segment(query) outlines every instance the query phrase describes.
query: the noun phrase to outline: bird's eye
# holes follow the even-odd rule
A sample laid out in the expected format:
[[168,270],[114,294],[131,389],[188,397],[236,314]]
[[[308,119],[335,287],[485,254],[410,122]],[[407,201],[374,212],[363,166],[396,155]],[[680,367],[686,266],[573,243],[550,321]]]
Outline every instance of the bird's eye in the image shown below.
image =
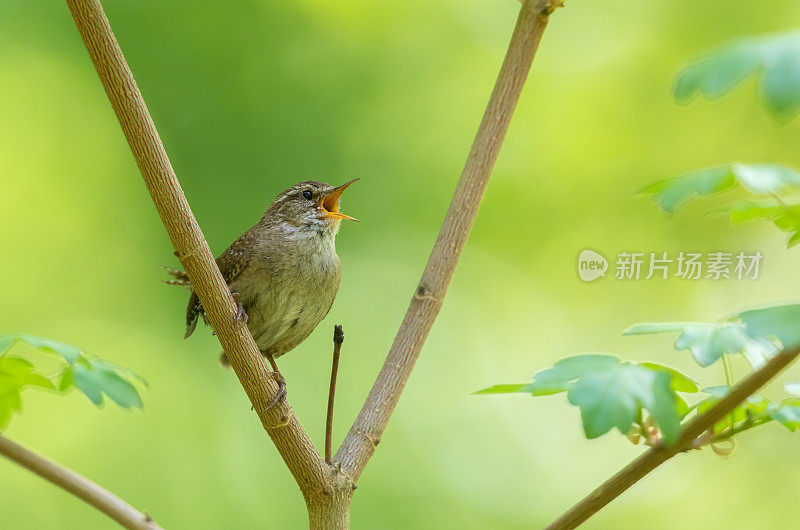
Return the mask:
[[302,196],[306,199],[308,200],[312,200],[313,196],[312,191],[308,190],[306,190],[302,192]]

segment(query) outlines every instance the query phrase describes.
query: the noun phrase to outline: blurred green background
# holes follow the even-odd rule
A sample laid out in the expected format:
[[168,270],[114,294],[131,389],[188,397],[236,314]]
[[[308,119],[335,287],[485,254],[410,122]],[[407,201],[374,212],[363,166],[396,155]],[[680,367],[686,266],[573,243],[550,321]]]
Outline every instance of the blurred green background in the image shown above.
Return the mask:
[[[731,227],[723,217],[704,215],[711,202],[690,206],[670,220],[634,191],[652,180],[731,161],[780,163],[800,168],[800,119],[778,129],[762,108],[751,81],[718,102],[676,106],[669,91],[678,68],[699,53],[740,36],[796,29],[800,6],[795,0],[755,1],[571,0],[551,20],[449,296],[378,451],[361,479],[352,507],[353,528],[526,528],[542,526],[642,451],[615,432],[591,443],[582,436],[578,412],[560,396],[534,400],[522,396],[478,397],[469,393],[494,383],[520,381],[564,355],[598,350],[671,364],[711,385],[723,382],[720,364],[704,370],[671,346],[672,337],[621,337],[620,330],[637,321],[712,320],[751,305],[797,298],[797,250],[785,251],[784,235],[764,223]],[[369,2],[328,0],[212,2],[104,1],[105,7],[201,226],[216,254],[256,221],[275,195],[300,179],[315,178],[337,184],[357,176],[364,179],[345,194],[345,211],[363,220],[343,226],[337,242],[344,275],[334,309],[309,340],[281,360],[293,406],[313,438],[322,443],[332,325],[342,322],[346,333],[336,410],[335,441],[341,440],[380,367],[424,265],[495,79],[519,7],[515,0]],[[20,330],[60,339],[137,370],[150,381],[143,412],[127,413],[112,404],[99,411],[77,392],[64,399],[29,390],[25,414],[12,420],[8,435],[83,473],[154,516],[166,528],[305,527],[304,501],[233,376],[218,366],[219,345],[207,330],[182,340],[186,292],[163,285],[161,266],[178,264],[64,3],[0,0],[0,294],[0,331]],[[734,456],[727,461],[709,451],[675,458],[589,521],[588,528],[792,527],[800,461],[797,439],[777,424],[741,436]],[[760,251],[766,256],[757,281],[601,280],[587,284],[577,279],[576,257],[586,247],[612,258],[620,251]],[[77,500],[6,461],[0,461],[0,526],[7,528],[114,528],[112,522]],[[783,375],[765,395],[779,395],[779,382],[800,376],[800,366]]]

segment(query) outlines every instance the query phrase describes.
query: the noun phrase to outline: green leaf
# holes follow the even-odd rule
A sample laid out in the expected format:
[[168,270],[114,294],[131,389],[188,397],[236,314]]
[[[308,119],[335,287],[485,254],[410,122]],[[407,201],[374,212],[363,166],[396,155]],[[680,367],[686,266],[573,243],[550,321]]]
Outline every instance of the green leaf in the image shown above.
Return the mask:
[[20,391],[23,386],[16,378],[15,376],[7,372],[0,372],[0,429],[4,429],[9,423],[14,413],[18,413],[22,411],[22,404]]
[[676,407],[678,413],[681,420],[692,410],[693,410],[682,396],[676,395],[677,400]]
[[17,379],[24,385],[34,386],[42,388],[51,390],[55,390],[55,386],[51,380],[44,376],[34,372],[29,373],[17,375]]
[[143,385],[144,387],[149,388],[149,384],[147,380],[142,376],[135,371],[131,369],[111,362],[106,360],[102,360],[102,362],[119,375],[124,378],[129,380],[133,380],[137,381]]
[[648,323],[634,325],[623,332],[624,335],[634,335],[682,331],[674,345],[676,349],[681,350],[688,349],[697,363],[704,367],[711,365],[727,353],[743,353],[754,368],[763,365],[767,357],[774,355],[778,349],[770,341],[760,337],[754,337],[746,332],[746,327],[739,323],[667,323]]
[[19,374],[31,372],[34,368],[33,364],[24,359],[16,357],[0,357],[0,372],[5,372],[11,374]]
[[534,396],[548,395],[566,391],[569,402],[580,407],[584,430],[587,438],[595,438],[616,427],[624,434],[628,433],[634,422],[641,418],[643,410],[647,410],[661,430],[665,443],[673,443],[677,438],[681,418],[690,411],[685,401],[678,396],[675,389],[690,392],[697,392],[696,383],[682,373],[668,367],[652,363],[635,364],[630,362],[621,362],[617,357],[604,354],[584,354],[561,359],[550,368],[537,372],[529,384],[496,385],[475,393],[483,394],[527,392]]
[[651,370],[667,373],[670,377],[671,388],[676,391],[690,393],[696,393],[699,389],[697,382],[688,376],[677,370],[660,364],[649,362],[643,362],[638,364]]
[[650,413],[661,430],[665,444],[670,445],[676,442],[680,431],[680,422],[685,413],[685,401],[681,407],[677,394],[672,388],[669,374],[656,372],[652,387],[652,395],[648,396],[645,392],[642,396],[642,404]]
[[785,304],[765,307],[741,312],[736,316],[744,323],[747,334],[756,340],[767,341],[774,338],[779,340],[784,349],[792,349],[800,346],[800,304]]
[[5,404],[0,397],[0,431],[6,428],[10,422],[11,417],[13,413],[10,407]]
[[747,411],[753,416],[758,415],[764,412],[769,408],[770,404],[769,400],[758,395],[751,395],[746,399],[744,403],[743,408]]
[[7,334],[0,334],[0,355],[3,355],[18,339],[17,333],[9,333]]
[[21,390],[30,386],[53,390],[54,386],[51,380],[38,373],[34,369],[34,365],[25,359],[3,355],[0,359],[0,429],[5,428],[11,420],[13,413],[22,411],[22,405]]
[[800,382],[796,381],[792,381],[784,383],[784,388],[786,392],[795,396],[800,396]]
[[566,391],[570,382],[588,373],[602,370],[613,367],[619,364],[619,358],[603,354],[585,354],[564,358],[555,363],[553,367],[536,373],[531,383],[525,386],[525,390],[535,396],[549,395]]
[[790,188],[800,186],[800,175],[792,169],[776,165],[764,164],[731,164],[729,167],[732,174],[736,180],[751,192],[757,194],[776,194],[781,193]]
[[692,354],[696,362],[701,366],[709,366],[715,362],[727,353],[737,353],[747,350],[753,352],[753,356],[762,358],[773,353],[775,348],[771,343],[756,341],[747,336],[743,327],[739,325],[711,324],[697,324],[691,326],[687,326],[675,342],[675,348],[679,350],[688,349]]
[[725,94],[757,69],[760,61],[760,50],[750,45],[749,41],[741,41],[727,47],[717,50],[711,54],[685,67],[676,80],[674,90],[675,98],[680,102],[686,102],[692,98],[699,92],[708,99],[714,99]]
[[774,48],[769,67],[764,73],[763,82],[763,92],[767,107],[773,115],[782,120],[792,119],[800,109],[800,38],[794,38],[785,40],[782,46]]
[[800,203],[786,203],[775,200],[742,200],[714,210],[708,213],[725,213],[729,215],[731,221],[735,223],[758,219],[772,222],[778,229],[791,234],[786,246],[791,247],[800,241]]
[[800,186],[800,174],[793,170],[782,166],[762,164],[729,164],[724,166],[693,171],[679,176],[660,180],[640,189],[638,193],[649,194],[667,213],[672,213],[681,204],[693,196],[706,196],[729,190],[739,183],[751,192],[757,194],[776,194],[784,192],[787,188]]
[[716,385],[703,388],[702,391],[703,392],[710,395],[715,398],[718,399],[724,398],[730,391],[730,387],[726,385]]
[[701,170],[655,182],[640,189],[638,193],[649,194],[656,201],[665,212],[672,213],[682,203],[695,195],[706,196],[733,188],[735,184],[735,180],[728,167]]
[[7,427],[14,412],[20,412],[22,409],[22,405],[20,393],[20,386],[16,385],[9,381],[9,376],[3,373],[0,377],[0,429]]
[[587,373],[570,386],[568,396],[570,403],[580,407],[584,430],[588,438],[596,438],[615,427],[623,434],[627,433],[639,415],[642,408],[647,409],[661,429],[666,443],[669,444],[675,442],[680,426],[680,417],[675,393],[670,384],[671,378],[669,374],[626,362],[595,372]]
[[[142,408],[143,404],[135,386],[121,375],[118,366],[99,360],[93,359],[89,361],[90,367],[77,363],[72,366],[71,375],[73,384],[80,390],[94,403],[99,406],[103,404],[103,393],[124,408],[136,407]],[[62,377],[62,385],[64,380]]]
[[0,355],[7,348],[13,345],[17,340],[25,343],[31,347],[40,351],[53,354],[58,354],[71,364],[77,361],[83,355],[83,351],[79,348],[75,346],[55,340],[24,333],[14,332],[0,335]]
[[[752,395],[747,398],[715,424],[713,428],[714,433],[720,433],[734,425],[756,418],[762,419],[769,418],[769,410],[774,407],[768,400],[758,395]],[[701,389],[710,396],[693,406],[695,407],[698,415],[705,413],[729,393],[732,388],[725,385],[718,385]]]
[[58,390],[61,392],[65,392],[69,389],[74,385],[72,373],[72,366],[67,365],[62,372],[59,383]]
[[491,394],[497,394],[516,393],[523,392],[528,383],[523,383],[521,384],[501,384],[490,386],[472,393],[478,395]]
[[771,409],[769,413],[772,418],[786,427],[791,431],[797,431],[800,427],[800,407],[796,404],[782,404],[772,409]]
[[636,335],[653,334],[657,333],[682,331],[687,326],[697,324],[692,322],[659,322],[657,323],[643,323],[635,324],[626,329],[621,333],[625,336]]
[[5,355],[16,342],[22,342],[39,351],[58,355],[63,362],[63,366],[58,382],[58,392],[65,393],[74,386],[80,390],[95,404],[102,405],[106,396],[124,408],[143,407],[138,390],[131,381],[138,381],[146,387],[148,383],[133,371],[98,358],[87,358],[81,349],[59,341],[22,333],[0,334],[0,430],[7,425],[14,413],[22,410],[21,390],[27,387],[36,387],[55,390],[56,386],[51,379],[36,372],[33,364],[26,359]]
[[717,50],[687,66],[677,77],[674,90],[675,97],[678,102],[689,102],[698,92],[708,99],[715,99],[725,94],[749,76],[761,77],[761,86],[767,109],[780,121],[789,120],[800,111],[800,33],[742,39]]
[[13,382],[13,386],[20,388],[27,385],[50,389],[55,388],[51,380],[34,371],[34,365],[24,359],[13,357],[0,357],[0,376],[3,376],[8,381]]
[[[772,221],[784,214],[784,206],[776,200],[750,200],[748,199],[735,202],[709,211],[710,214],[721,213],[728,214],[731,221],[737,223],[757,219],[762,219]],[[792,207],[799,206],[793,204]]]

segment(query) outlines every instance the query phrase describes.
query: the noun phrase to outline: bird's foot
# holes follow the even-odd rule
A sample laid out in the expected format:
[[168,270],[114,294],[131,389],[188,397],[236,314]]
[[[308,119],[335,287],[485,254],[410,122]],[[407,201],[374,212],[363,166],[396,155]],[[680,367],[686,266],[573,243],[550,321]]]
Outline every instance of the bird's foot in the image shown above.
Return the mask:
[[276,370],[276,371],[269,372],[273,378],[277,382],[279,387],[278,392],[275,397],[265,410],[265,412],[271,409],[278,404],[286,401],[287,393],[287,385],[285,379],[280,372]]
[[236,315],[235,320],[237,328],[243,324],[241,323],[247,324],[248,320],[248,316],[241,301],[237,300],[238,293],[232,293],[236,302]]

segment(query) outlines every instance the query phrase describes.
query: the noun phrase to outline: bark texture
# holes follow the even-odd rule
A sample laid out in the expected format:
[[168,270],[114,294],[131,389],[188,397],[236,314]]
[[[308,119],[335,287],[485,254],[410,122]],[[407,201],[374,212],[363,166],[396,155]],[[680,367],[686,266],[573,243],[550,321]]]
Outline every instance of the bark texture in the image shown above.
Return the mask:
[[379,442],[438,314],[469,234],[543,33],[553,10],[561,5],[561,1],[525,0],[522,5],[509,46],[494,88],[430,257],[384,364],[363,406],[334,459],[353,482],[357,480]]
[[189,206],[140,92],[107,19],[99,0],[67,0],[67,4],[131,149],[142,176],[179,259],[202,303],[211,324],[232,366],[262,423],[306,497],[321,492],[326,483],[331,482],[331,468],[324,462],[288,403],[267,409],[278,391],[278,385],[270,375],[271,368],[261,355],[247,327],[237,326],[235,302],[217,267],[214,257]]

